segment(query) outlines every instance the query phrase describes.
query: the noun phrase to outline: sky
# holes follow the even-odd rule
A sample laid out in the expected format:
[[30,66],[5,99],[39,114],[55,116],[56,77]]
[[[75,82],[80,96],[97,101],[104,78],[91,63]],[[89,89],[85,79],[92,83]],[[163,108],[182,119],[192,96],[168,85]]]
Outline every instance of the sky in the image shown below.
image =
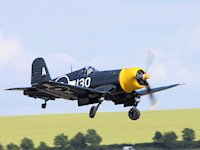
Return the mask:
[[[52,78],[68,73],[72,65],[74,70],[90,65],[99,70],[119,69],[129,67],[140,67],[145,68],[148,48],[153,48],[156,52],[156,57],[149,71],[151,77],[149,80],[151,87],[155,87],[177,83],[185,83],[185,85],[179,87],[155,94],[156,98],[160,101],[160,105],[156,108],[159,110],[200,108],[200,101],[199,97],[200,85],[200,22],[200,1],[190,0],[184,0],[180,1],[176,0],[163,1],[155,0],[145,1],[127,0],[99,0],[76,0],[72,1],[66,0],[42,0],[27,1],[25,0],[0,0],[0,116],[66,113],[77,113],[88,112],[91,106],[77,107],[77,102],[67,101],[61,99],[54,101],[49,101],[46,110],[41,109],[42,100],[23,96],[22,92],[5,91],[4,89],[15,87],[25,87],[30,86],[31,70],[31,64],[34,59],[38,57],[43,57],[46,61]],[[123,105],[116,106],[111,102],[103,102],[98,111],[109,112],[127,111],[131,108],[124,108]],[[149,110],[150,107],[149,96],[143,96],[138,107],[141,110]]]

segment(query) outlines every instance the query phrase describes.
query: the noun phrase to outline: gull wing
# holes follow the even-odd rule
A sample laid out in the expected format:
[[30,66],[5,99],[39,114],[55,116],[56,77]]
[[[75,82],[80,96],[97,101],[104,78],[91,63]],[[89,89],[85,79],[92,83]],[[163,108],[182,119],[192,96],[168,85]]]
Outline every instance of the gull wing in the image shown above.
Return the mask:
[[55,97],[67,99],[78,99],[80,97],[86,96],[86,95],[90,98],[100,97],[106,94],[106,91],[103,91],[96,89],[89,88],[77,86],[61,83],[56,82],[52,81],[47,81],[42,83],[41,83],[35,86],[36,89],[41,92],[51,95]]

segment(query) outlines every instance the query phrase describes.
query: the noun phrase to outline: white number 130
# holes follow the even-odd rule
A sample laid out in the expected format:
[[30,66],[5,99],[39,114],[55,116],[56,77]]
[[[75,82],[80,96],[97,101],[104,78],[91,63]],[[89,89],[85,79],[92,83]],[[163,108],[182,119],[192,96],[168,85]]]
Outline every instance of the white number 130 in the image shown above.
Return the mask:
[[85,78],[77,79],[76,82],[76,86],[87,87],[87,88],[90,87],[91,83],[91,78],[89,77]]

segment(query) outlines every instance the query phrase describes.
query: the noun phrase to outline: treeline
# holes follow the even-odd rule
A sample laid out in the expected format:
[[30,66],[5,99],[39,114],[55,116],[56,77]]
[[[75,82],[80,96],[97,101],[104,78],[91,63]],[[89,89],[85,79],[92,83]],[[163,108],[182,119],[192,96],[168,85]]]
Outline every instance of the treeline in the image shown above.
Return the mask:
[[[40,142],[39,146],[35,148],[34,142],[30,139],[26,137],[22,139],[20,145],[15,145],[17,144],[11,143],[9,144],[4,147],[0,144],[0,150],[121,150],[125,146],[130,146],[133,144],[119,144],[105,145],[101,145],[99,144],[103,141],[102,140],[101,136],[97,134],[97,132],[93,129],[89,129],[86,134],[79,132],[71,139],[67,139],[69,137],[62,133],[54,137],[54,141],[53,139],[54,146],[48,146],[44,141]],[[182,141],[177,141],[178,137],[175,132],[171,131],[169,132],[161,133],[160,131],[156,131],[154,136],[153,137],[153,142],[151,143],[145,143],[135,144],[134,147],[135,150],[174,150],[191,149],[200,150],[200,141],[196,141],[196,135],[194,130],[192,129],[186,128],[182,130]]]
[[157,150],[165,150],[165,149],[169,150],[180,149],[180,150],[185,149],[189,150],[188,149],[192,150],[193,149],[197,150],[197,148],[199,148],[198,150],[200,150],[200,141],[195,141],[196,137],[195,131],[192,129],[186,128],[181,131],[182,133],[182,140],[180,141],[176,140],[178,139],[178,137],[174,131],[173,131],[162,133],[160,131],[156,131],[154,136],[153,138],[153,142],[151,143],[143,143],[137,144],[135,145],[136,149],[141,150],[139,149],[144,150],[148,147],[148,150],[150,150],[150,148]]
[[1,144],[0,146],[0,150],[104,150],[103,147],[98,145],[101,143],[102,139],[97,133],[94,129],[89,129],[85,135],[83,133],[79,132],[71,139],[69,140],[67,135],[63,134],[63,133],[58,135],[54,137],[54,146],[52,147],[48,146],[44,141],[40,142],[39,146],[37,147],[34,146],[34,142],[30,139],[26,137],[24,137],[21,141],[20,145],[15,145],[17,144],[11,143],[5,146],[4,148]]

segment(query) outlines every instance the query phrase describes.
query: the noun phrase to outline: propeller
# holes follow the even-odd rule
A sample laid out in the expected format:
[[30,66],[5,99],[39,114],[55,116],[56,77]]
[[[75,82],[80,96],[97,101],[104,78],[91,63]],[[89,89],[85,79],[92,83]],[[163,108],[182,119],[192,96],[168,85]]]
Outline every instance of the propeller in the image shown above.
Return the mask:
[[[146,67],[145,72],[146,70],[145,74],[147,74],[147,72],[148,72],[150,68],[153,63],[154,59],[155,61],[156,54],[155,49],[149,48],[148,47],[147,51]],[[151,104],[150,109],[154,109],[158,106],[159,102],[155,97],[151,91],[151,87],[149,83],[148,83],[146,79],[146,83],[145,86],[148,92],[150,99]]]
[[145,85],[150,97],[150,100],[151,104],[150,109],[154,109],[158,106],[159,102],[155,97],[151,91],[151,88],[149,84],[148,83],[147,81],[146,84],[147,85]]
[[151,66],[156,56],[155,50],[151,48],[150,47],[147,51],[146,69],[145,69],[146,71],[144,72],[143,70],[139,70],[136,75],[136,79],[138,83],[145,86],[147,90],[150,97],[151,106],[150,107],[151,109],[155,109],[158,106],[159,102],[155,97],[151,91],[151,87],[147,81],[147,78],[148,80],[150,76],[147,73]]
[[155,59],[156,55],[155,49],[149,48],[147,50],[146,66],[145,70],[147,73],[150,68],[152,64]]

